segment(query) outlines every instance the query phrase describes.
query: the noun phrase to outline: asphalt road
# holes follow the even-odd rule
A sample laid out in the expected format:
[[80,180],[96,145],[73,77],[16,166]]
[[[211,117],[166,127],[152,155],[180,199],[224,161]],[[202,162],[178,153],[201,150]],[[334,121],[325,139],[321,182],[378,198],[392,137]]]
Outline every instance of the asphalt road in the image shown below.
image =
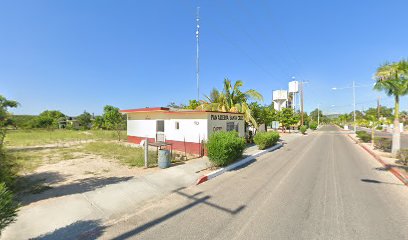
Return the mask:
[[316,132],[304,137],[297,138],[279,150],[265,155],[249,165],[238,170],[229,172],[203,184],[180,190],[160,201],[149,205],[136,213],[129,209],[129,217],[118,222],[113,222],[98,235],[93,235],[105,239],[348,239],[408,239],[408,189],[390,173],[383,170],[379,164],[346,136],[334,127],[327,126]]

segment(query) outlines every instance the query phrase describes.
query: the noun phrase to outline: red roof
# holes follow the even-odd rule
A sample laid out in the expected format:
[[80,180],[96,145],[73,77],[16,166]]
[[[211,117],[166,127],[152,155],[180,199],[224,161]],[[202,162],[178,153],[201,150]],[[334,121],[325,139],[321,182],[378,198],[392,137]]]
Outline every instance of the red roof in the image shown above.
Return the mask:
[[155,107],[149,108],[148,107],[144,108],[134,109],[120,110],[121,113],[125,113],[140,112],[144,112],[161,111],[169,111],[170,109],[171,108],[161,107]]
[[154,107],[150,108],[146,107],[148,108],[130,109],[124,110],[120,110],[121,113],[128,113],[147,112],[156,112],[175,113],[200,113],[207,112],[222,113],[239,114],[243,114],[241,113],[228,112],[214,111],[196,110],[187,110],[183,109],[179,110],[171,110],[170,108],[166,107]]

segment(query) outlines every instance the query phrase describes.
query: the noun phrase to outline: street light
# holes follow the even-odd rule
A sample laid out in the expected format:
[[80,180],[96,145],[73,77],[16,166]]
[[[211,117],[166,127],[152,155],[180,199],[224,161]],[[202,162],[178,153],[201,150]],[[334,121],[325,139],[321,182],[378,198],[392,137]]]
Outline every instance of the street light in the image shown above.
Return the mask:
[[352,87],[344,87],[342,88],[332,87],[332,90],[337,90],[348,89],[352,88],[353,96],[353,116],[354,132],[356,132],[356,112],[355,114],[356,108],[355,90],[356,87],[363,87],[374,86],[375,84],[375,83],[367,85],[360,85],[356,86],[355,83],[355,81],[352,82]]

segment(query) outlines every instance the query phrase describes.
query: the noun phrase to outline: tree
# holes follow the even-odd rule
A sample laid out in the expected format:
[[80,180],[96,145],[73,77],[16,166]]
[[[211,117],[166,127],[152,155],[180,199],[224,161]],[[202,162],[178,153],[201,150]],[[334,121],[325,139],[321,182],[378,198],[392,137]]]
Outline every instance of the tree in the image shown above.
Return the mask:
[[300,118],[298,114],[296,114],[292,108],[283,108],[278,114],[278,118],[280,123],[281,123],[284,128],[283,131],[287,130],[285,129],[290,129],[290,127],[298,123]]
[[103,116],[105,128],[109,130],[113,130],[116,132],[119,142],[121,139],[121,132],[126,129],[126,119],[124,115],[119,112],[119,108],[114,107],[107,104],[104,108]]
[[194,99],[193,100],[189,100],[189,104],[186,106],[184,106],[184,109],[190,109],[194,110],[198,107],[200,106],[200,102]]
[[104,127],[105,129],[104,120],[102,116],[96,116],[92,124],[92,128],[95,129],[104,129]]
[[375,130],[382,122],[381,118],[378,118],[376,112],[369,112],[369,113],[365,115],[365,120],[369,121],[368,122],[368,126],[372,127],[371,128],[371,139],[372,147],[376,146],[375,145]]
[[232,85],[230,79],[224,79],[224,85],[222,93],[215,89],[211,90],[210,97],[206,96],[207,100],[201,102],[201,105],[196,109],[213,111],[232,112],[236,112],[243,113],[246,122],[251,124],[255,127],[259,127],[256,121],[253,117],[247,103],[250,99],[262,101],[263,99],[262,95],[258,91],[251,89],[243,92],[239,89],[243,86],[243,81],[238,80]]
[[8,111],[8,108],[15,108],[17,107],[19,103],[17,101],[9,100],[4,97],[0,95],[0,149],[2,148],[4,140],[6,135],[7,127],[12,123],[11,119],[11,115]]
[[276,112],[271,105],[269,106],[262,106],[258,103],[257,102],[253,102],[249,104],[249,109],[250,107],[251,114],[255,120],[258,125],[265,124],[265,128],[267,124],[268,125],[269,125],[273,122],[271,121],[277,120],[277,116]]
[[18,204],[15,203],[13,197],[13,193],[7,189],[6,184],[12,185],[14,177],[13,167],[14,163],[7,161],[6,157],[3,151],[3,146],[8,126],[12,123],[11,119],[11,115],[8,111],[9,108],[14,108],[18,106],[18,102],[11,100],[9,100],[4,97],[0,95],[0,231],[9,224],[14,221],[18,207]]
[[184,104],[180,104],[178,105],[174,102],[169,102],[171,103],[167,105],[167,107],[172,108],[182,109],[186,107],[185,106]]
[[375,74],[375,78],[376,82],[373,89],[380,91],[384,91],[389,96],[393,96],[395,101],[394,114],[394,124],[392,140],[392,154],[395,156],[400,149],[400,134],[399,119],[400,97],[408,94],[408,60],[402,60],[398,62],[386,63],[378,68]]
[[91,125],[92,119],[92,115],[89,113],[85,111],[75,119],[78,121],[80,127],[84,129],[89,129]]
[[35,127],[40,128],[45,128],[49,129],[58,128],[59,124],[60,121],[65,120],[66,116],[61,112],[57,110],[46,110],[39,114],[39,115],[35,120]]
[[393,119],[393,110],[394,109],[390,108],[384,106],[381,106],[380,109],[375,108],[371,108],[367,109],[364,113],[366,115],[370,115],[372,116],[377,115],[378,119],[380,117],[390,118],[388,119]]

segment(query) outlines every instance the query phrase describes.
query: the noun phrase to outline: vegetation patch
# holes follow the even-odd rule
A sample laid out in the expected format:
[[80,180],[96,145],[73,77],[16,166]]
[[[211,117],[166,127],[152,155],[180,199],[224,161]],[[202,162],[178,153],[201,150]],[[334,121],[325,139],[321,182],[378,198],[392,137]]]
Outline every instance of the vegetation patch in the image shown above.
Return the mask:
[[299,130],[300,130],[300,131],[304,136],[306,134],[307,128],[306,126],[302,125]]
[[317,122],[313,121],[309,123],[309,128],[312,130],[316,130],[318,126]]
[[234,131],[230,132],[215,132],[210,136],[206,145],[207,147],[208,156],[211,162],[216,166],[224,166],[229,164],[235,161],[241,157],[245,148],[245,139],[238,136],[238,133]]
[[370,134],[365,131],[356,131],[356,134],[359,139],[363,142],[366,143],[371,142],[372,139]]
[[[102,156],[107,158],[119,160],[122,163],[134,167],[140,167],[144,166],[144,149],[142,148],[132,147],[123,145],[113,142],[92,142],[87,144],[81,149],[78,150],[83,152]],[[153,166],[157,165],[157,155],[155,151],[149,151],[149,166]]]
[[7,146],[29,146],[49,144],[59,144],[59,143],[76,141],[81,142],[81,141],[94,140],[96,141],[101,140],[113,140],[117,139],[117,133],[113,131],[103,130],[91,130],[85,131],[69,130],[61,129],[53,130],[35,129],[30,130],[12,130],[8,131],[8,135],[6,137],[5,142]]
[[269,132],[261,132],[257,133],[254,137],[254,141],[260,150],[262,150],[272,146],[276,144],[280,137],[278,132],[274,132],[273,131]]
[[387,138],[377,137],[376,139],[375,137],[374,145],[376,149],[379,149],[385,152],[391,152],[392,142],[393,141],[389,138]]
[[408,149],[402,149],[398,152],[397,157],[405,166],[408,165]]
[[9,190],[8,189],[4,183],[0,182],[0,231],[8,225],[14,221],[17,215],[17,210],[19,206],[14,200],[14,194]]

